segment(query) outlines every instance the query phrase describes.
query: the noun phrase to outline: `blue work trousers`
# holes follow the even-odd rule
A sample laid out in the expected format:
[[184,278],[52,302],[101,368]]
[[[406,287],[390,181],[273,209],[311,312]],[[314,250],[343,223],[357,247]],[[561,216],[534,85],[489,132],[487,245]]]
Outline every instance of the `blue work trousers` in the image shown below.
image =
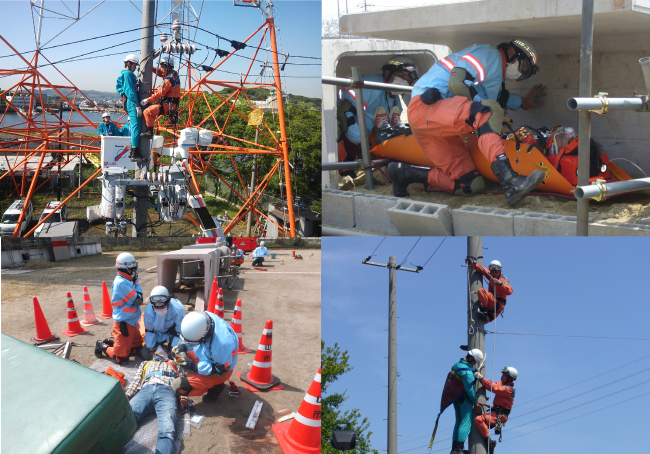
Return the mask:
[[137,147],[139,143],[139,138],[141,130],[140,118],[137,117],[136,105],[131,102],[132,101],[127,100],[127,114],[128,112],[131,128],[130,127],[131,139],[131,147]]
[[464,442],[468,437],[471,430],[472,422],[472,412],[473,406],[465,396],[463,403],[453,402],[456,420],[453,432],[453,442]]
[[155,412],[158,420],[158,435],[156,447],[156,454],[171,454],[173,450],[175,432],[175,428],[177,417],[177,403],[175,394],[173,389],[169,386],[157,384],[145,385],[131,400],[130,404],[135,416],[137,423],[144,417]]

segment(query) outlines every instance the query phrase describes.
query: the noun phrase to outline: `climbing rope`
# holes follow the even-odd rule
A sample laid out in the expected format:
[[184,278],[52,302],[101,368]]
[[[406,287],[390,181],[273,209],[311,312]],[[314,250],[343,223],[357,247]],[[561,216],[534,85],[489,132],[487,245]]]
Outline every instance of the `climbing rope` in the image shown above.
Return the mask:
[[468,265],[467,270],[467,279],[468,299],[468,303],[470,322],[470,326],[468,330],[468,332],[470,335],[474,334],[474,326],[475,322],[473,318],[473,311],[471,299],[471,294],[470,279],[471,267],[472,266]]
[[[496,327],[497,319],[497,312],[496,285],[493,285],[494,309],[494,329],[493,346],[492,365],[491,378],[491,382],[494,383],[494,369],[496,346],[496,335],[497,331]],[[490,417],[488,421],[488,433],[490,433],[492,421],[491,423],[492,408],[490,411]],[[500,416],[497,412],[497,424],[499,426]],[[487,448],[489,451],[489,446]]]

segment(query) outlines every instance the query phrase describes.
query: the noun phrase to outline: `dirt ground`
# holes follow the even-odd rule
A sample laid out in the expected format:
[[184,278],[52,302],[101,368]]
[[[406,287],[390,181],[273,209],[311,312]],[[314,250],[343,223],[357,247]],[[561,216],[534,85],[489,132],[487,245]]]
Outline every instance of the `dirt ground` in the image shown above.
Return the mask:
[[[438,192],[437,188],[429,187],[429,192],[424,192],[422,184],[413,184],[409,186],[410,199],[448,205],[452,209],[459,208],[463,205],[470,205],[524,212],[539,212],[560,215],[576,216],[577,200],[534,192],[514,206],[508,205],[504,195],[500,194],[485,193],[470,197],[458,197],[445,192]],[[650,216],[650,189],[611,198],[603,202],[589,201],[590,220],[611,223],[635,223],[639,220]],[[372,194],[392,196],[392,184],[382,185],[376,182],[374,191],[368,191],[364,185],[357,186],[353,191]],[[486,191],[503,192],[498,183],[486,180]],[[383,166],[382,171],[387,174],[387,168]]]
[[[230,320],[237,297],[242,300],[243,335],[244,344],[253,350],[257,349],[266,319],[274,321],[272,373],[282,380],[285,390],[262,393],[249,393],[236,376],[237,372],[249,370],[255,354],[241,354],[232,379],[241,391],[241,397],[229,397],[227,386],[215,404],[203,404],[200,397],[194,399],[197,414],[206,416],[199,429],[192,428],[192,434],[183,440],[181,452],[186,454],[281,453],[270,426],[276,418],[291,411],[297,411],[320,365],[320,258],[321,250],[298,250],[303,260],[291,259],[291,250],[273,249],[270,253],[277,253],[277,259],[266,261],[263,268],[268,271],[259,271],[251,267],[252,260],[247,257],[238,280],[232,290],[224,290],[226,321]],[[67,328],[66,292],[71,292],[78,315],[83,318],[83,285],[88,287],[95,314],[102,313],[102,281],[106,281],[110,289],[115,276],[114,259],[121,251],[53,263],[51,268],[39,268],[28,274],[2,276],[1,312],[2,332],[28,343],[35,333],[32,297],[37,297],[51,331],[63,341],[74,341],[71,358],[88,367],[97,359],[94,355],[94,341],[109,336],[113,321],[101,319],[99,324],[86,327],[91,332],[72,338],[62,335],[61,331]],[[143,271],[156,265],[157,252],[136,252],[135,256],[139,263],[141,285],[147,296],[157,283],[157,274]],[[243,428],[257,399],[264,403],[256,430]],[[179,301],[187,303],[189,292],[178,292]],[[139,362],[140,357],[130,358]]]

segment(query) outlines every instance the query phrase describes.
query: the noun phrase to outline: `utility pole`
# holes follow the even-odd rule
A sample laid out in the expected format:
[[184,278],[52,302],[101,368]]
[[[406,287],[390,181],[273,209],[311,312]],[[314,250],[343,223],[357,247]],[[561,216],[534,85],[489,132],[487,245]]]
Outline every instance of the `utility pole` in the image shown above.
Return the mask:
[[[469,283],[469,293],[468,298],[469,302],[468,313],[468,349],[479,349],[485,356],[485,333],[483,321],[477,319],[476,314],[478,306],[478,299],[477,292],[482,286],[482,275],[470,267],[468,267]],[[483,439],[473,422],[468,441],[468,446],[469,454],[486,454],[487,451]],[[476,260],[479,265],[483,264],[482,247],[482,237],[467,237],[467,256]],[[485,389],[477,384],[475,386],[479,402],[485,404]],[[485,375],[485,364],[478,371]]]
[[390,256],[388,264],[369,262],[370,256],[361,263],[376,266],[385,267],[389,269],[389,334],[388,381],[388,423],[387,450],[388,454],[397,454],[397,382],[396,341],[396,270],[400,270],[418,273],[423,267],[411,268],[404,268],[396,264],[395,256]]
[[[257,166],[257,154],[253,154],[253,167],[251,181],[251,194],[255,192],[256,190]],[[253,209],[247,214],[247,223],[246,236],[249,237],[251,236],[252,225]],[[256,146],[258,144],[259,136],[259,129],[256,129],[256,133],[255,142]]]
[[[152,0],[143,0],[142,15],[141,46],[140,56],[142,64],[145,58],[149,56],[144,64],[140,66],[139,79],[138,99],[141,100],[147,97],[150,93],[152,89],[151,85],[152,81],[152,57],[154,41],[153,39],[154,29],[154,14],[155,2]],[[147,237],[147,229],[145,226],[148,221],[148,186],[134,186],[134,192],[135,196],[134,223],[135,225],[132,232],[133,237]],[[150,148],[151,142],[151,138],[147,137],[140,137],[139,142],[139,149],[140,155],[150,160],[151,156]],[[149,160],[142,164],[138,164],[135,173],[135,178],[138,179],[141,173],[148,168]],[[143,116],[140,120],[142,125],[145,120]]]

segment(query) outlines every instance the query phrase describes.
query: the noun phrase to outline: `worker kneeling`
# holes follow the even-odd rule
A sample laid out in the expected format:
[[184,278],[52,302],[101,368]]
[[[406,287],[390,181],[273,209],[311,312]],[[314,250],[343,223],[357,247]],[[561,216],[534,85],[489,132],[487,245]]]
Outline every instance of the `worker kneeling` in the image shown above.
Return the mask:
[[461,397],[453,402],[455,412],[456,420],[453,433],[451,454],[463,454],[464,442],[468,437],[471,429],[472,421],[472,409],[477,403],[477,396],[474,387],[475,379],[474,372],[481,368],[484,361],[484,354],[478,349],[473,349],[468,352],[466,357],[462,358],[453,365],[452,371],[456,377],[462,380],[465,392]]
[[214,402],[225,387],[224,383],[231,377],[238,360],[238,338],[233,329],[222,319],[216,315],[205,311],[196,311],[188,314],[183,320],[181,326],[181,335],[182,343],[172,349],[173,354],[182,358],[186,354],[182,351],[187,347],[192,349],[186,353],[187,367],[190,371],[186,376],[175,379],[172,385],[179,396],[198,396],[203,395],[203,402]]
[[145,345],[142,350],[141,354],[142,358],[146,360],[151,359],[152,352],[159,346],[169,341],[169,346],[168,351],[179,343],[180,339],[181,323],[186,314],[183,306],[181,302],[171,297],[167,289],[163,286],[158,286],[153,289],[149,298],[150,304],[145,307],[144,314],[145,336]]
[[126,388],[125,392],[130,404],[137,422],[155,411],[158,422],[158,434],[156,448],[156,454],[170,454],[174,452],[175,427],[177,418],[177,397],[171,384],[179,375],[179,366],[170,361],[162,347],[158,347],[154,354],[153,360],[142,362],[136,372],[134,381]]
[[253,251],[252,255],[254,258],[254,260],[252,264],[254,266],[260,266],[263,264],[264,260],[264,256],[270,256],[270,254],[265,246],[265,242],[263,240],[260,244],[260,246]]
[[476,425],[486,444],[487,453],[490,454],[493,452],[497,442],[490,439],[490,428],[495,428],[495,435],[500,435],[503,426],[506,422],[513,406],[515,395],[515,390],[514,381],[517,379],[518,373],[516,369],[512,367],[503,367],[502,372],[501,383],[493,383],[478,372],[474,373],[475,378],[479,381],[486,390],[495,394],[494,403],[489,412],[485,414],[480,415],[475,418]]
[[473,259],[468,257],[465,262],[489,280],[489,285],[488,290],[481,288],[477,291],[478,301],[480,306],[476,317],[486,323],[493,321],[504,309],[507,302],[507,297],[514,292],[506,276],[502,275],[502,267],[500,262],[496,260],[492,261],[489,266],[489,270],[475,262]]
[[128,363],[130,354],[140,354],[143,342],[141,334],[137,326],[141,315],[140,307],[143,303],[143,293],[137,272],[138,264],[133,255],[129,253],[120,253],[116,260],[117,275],[112,286],[111,304],[113,308],[112,316],[114,320],[113,332],[114,340],[105,339],[96,341],[94,354],[100,359],[104,354],[113,359],[119,364],[123,365]]

